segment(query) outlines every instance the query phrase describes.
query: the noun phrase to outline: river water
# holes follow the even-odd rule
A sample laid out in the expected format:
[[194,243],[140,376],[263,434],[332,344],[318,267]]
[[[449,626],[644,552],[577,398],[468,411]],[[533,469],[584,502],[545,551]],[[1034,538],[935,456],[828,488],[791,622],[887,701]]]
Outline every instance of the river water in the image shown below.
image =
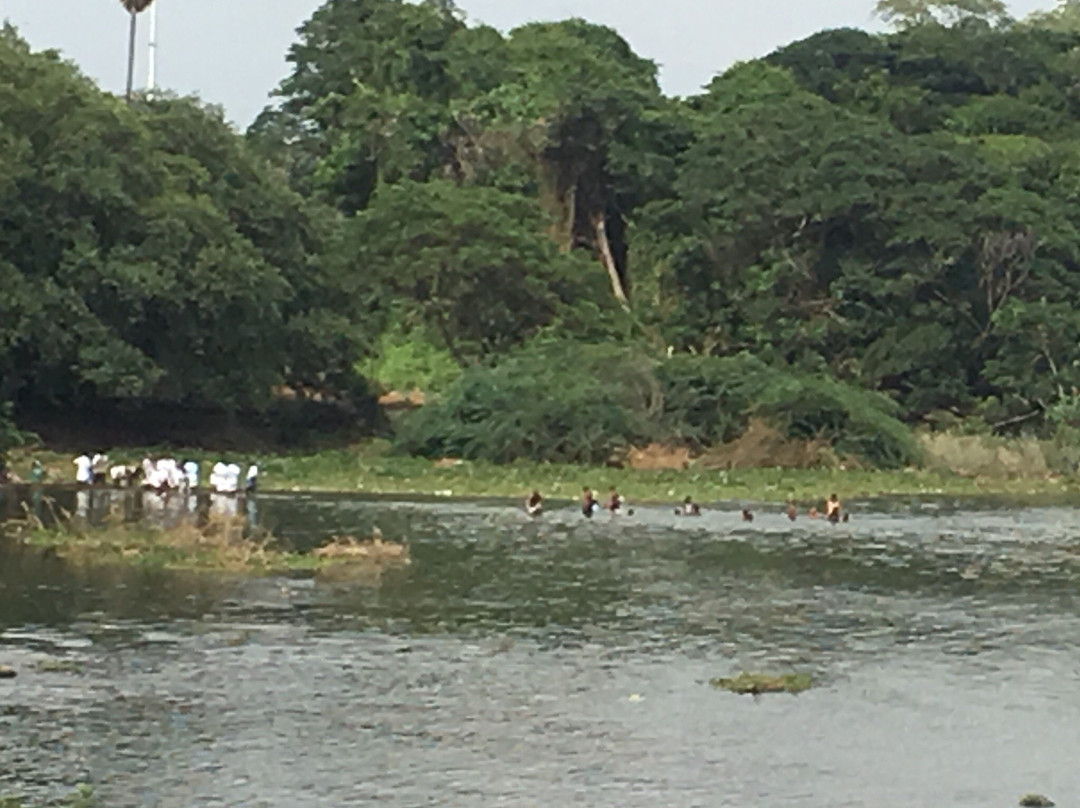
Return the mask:
[[[256,580],[133,569],[84,568],[0,541],[0,662],[19,669],[19,678],[0,682],[0,795],[22,795],[33,805],[59,800],[79,783],[90,783],[105,806],[607,806],[868,806],[896,808],[1014,806],[1023,792],[1042,792],[1066,807],[1080,802],[1080,510],[919,501],[859,502],[850,525],[788,519],[764,509],[744,524],[734,506],[707,512],[701,519],[677,518],[667,509],[640,509],[632,516],[584,520],[570,503],[533,521],[505,502],[396,501],[371,498],[261,495],[248,515],[303,548],[341,531],[366,536],[374,527],[411,547],[413,565],[356,581],[297,576]],[[812,673],[816,686],[804,694],[744,697],[712,689],[708,681],[744,670]],[[68,509],[102,507],[68,493],[59,497]],[[0,513],[15,511],[17,493],[0,493]]]

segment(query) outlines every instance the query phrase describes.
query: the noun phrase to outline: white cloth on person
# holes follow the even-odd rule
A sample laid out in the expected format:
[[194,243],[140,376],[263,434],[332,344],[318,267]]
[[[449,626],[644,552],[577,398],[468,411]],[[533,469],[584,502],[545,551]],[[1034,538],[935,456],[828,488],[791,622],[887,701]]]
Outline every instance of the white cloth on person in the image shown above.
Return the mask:
[[92,462],[91,458],[85,455],[81,455],[73,461],[76,468],[76,482],[87,484],[92,482]]

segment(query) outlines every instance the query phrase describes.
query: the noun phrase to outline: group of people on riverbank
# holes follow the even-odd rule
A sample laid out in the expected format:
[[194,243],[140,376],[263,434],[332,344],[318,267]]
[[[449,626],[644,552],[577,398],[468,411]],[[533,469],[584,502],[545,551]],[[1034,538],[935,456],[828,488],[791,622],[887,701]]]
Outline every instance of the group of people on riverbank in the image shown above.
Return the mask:
[[[590,519],[604,509],[614,516],[623,513],[626,501],[614,486],[610,487],[606,500],[602,503],[597,498],[592,489],[586,486],[582,490],[580,505],[583,516]],[[807,513],[808,518],[814,519],[822,518],[832,523],[849,522],[849,515],[843,508],[838,496],[834,493],[825,500],[821,509],[816,506],[811,507]],[[698,517],[702,515],[702,507],[689,495],[674,511],[675,516],[688,517]],[[544,499],[538,490],[534,490],[525,500],[525,511],[530,516],[539,516],[544,510]],[[785,513],[789,521],[796,521],[800,514],[794,502],[789,501]],[[742,520],[749,522],[754,520],[754,513],[745,507],[741,512]],[[625,508],[626,515],[633,515],[633,508]]]
[[[199,489],[201,480],[201,463],[192,459],[180,461],[172,457],[145,457],[139,465],[112,464],[107,454],[97,453],[93,455],[84,454],[77,457],[73,462],[75,466],[75,482],[81,486],[96,486],[109,485],[120,488],[140,487],[164,493],[175,492],[185,493]],[[258,484],[259,470],[256,464],[250,464],[244,477],[240,464],[218,461],[213,465],[208,481],[211,491],[222,494],[255,493]]]

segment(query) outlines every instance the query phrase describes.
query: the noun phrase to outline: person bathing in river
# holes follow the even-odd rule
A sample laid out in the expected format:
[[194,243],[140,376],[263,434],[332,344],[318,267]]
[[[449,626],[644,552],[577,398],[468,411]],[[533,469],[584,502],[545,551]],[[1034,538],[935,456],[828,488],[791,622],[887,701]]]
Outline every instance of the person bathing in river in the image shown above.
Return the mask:
[[609,487],[609,497],[605,508],[613,515],[620,513],[624,502],[623,498],[619,494],[614,486]]
[[526,498],[525,505],[526,512],[530,516],[537,516],[541,514],[543,509],[543,499],[539,492],[535,490]]
[[832,523],[837,523],[841,521],[841,504],[836,494],[834,493],[826,500],[825,507],[825,517]]
[[693,501],[693,497],[687,496],[684,501],[680,509],[676,510],[676,515],[687,516],[701,516],[701,509],[699,505]]
[[590,488],[584,486],[581,499],[583,515],[588,518],[592,517],[600,507],[598,502],[595,498]]

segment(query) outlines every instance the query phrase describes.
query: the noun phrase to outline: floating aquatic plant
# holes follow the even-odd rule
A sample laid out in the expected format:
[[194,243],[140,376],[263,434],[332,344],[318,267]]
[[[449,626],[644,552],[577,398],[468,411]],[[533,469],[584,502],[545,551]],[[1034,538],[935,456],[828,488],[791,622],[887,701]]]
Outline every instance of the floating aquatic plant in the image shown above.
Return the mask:
[[812,677],[808,674],[789,674],[778,676],[756,673],[741,672],[738,676],[730,678],[714,678],[709,682],[713,687],[739,694],[750,695],[757,695],[765,693],[799,693],[809,689],[812,685]]
[[1054,801],[1043,795],[1035,793],[1030,793],[1023,796],[1020,800],[1019,804],[1025,808],[1053,808],[1055,805]]

